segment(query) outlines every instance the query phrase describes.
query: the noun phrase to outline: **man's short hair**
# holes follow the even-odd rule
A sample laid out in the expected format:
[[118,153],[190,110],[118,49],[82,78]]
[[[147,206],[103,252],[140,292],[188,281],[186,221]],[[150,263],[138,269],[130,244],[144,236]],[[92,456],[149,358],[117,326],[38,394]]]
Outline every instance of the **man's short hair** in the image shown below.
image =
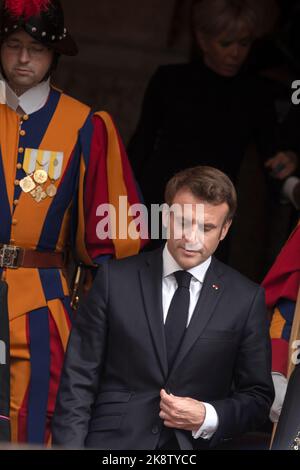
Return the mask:
[[214,205],[219,205],[226,202],[229,208],[226,221],[232,220],[237,208],[237,196],[235,188],[232,182],[228,176],[219,170],[215,168],[207,166],[197,166],[183,170],[174,175],[167,183],[165,191],[165,202],[170,206],[171,206],[177,193],[183,189],[188,190],[196,197],[207,203]]

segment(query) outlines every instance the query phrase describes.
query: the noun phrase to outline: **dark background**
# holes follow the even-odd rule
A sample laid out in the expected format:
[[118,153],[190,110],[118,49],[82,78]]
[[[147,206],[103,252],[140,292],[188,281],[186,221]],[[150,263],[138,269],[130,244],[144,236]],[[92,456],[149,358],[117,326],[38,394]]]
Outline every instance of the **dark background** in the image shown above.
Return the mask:
[[120,0],[62,0],[65,12],[67,26],[79,45],[80,53],[76,58],[63,58],[55,77],[55,83],[73,96],[100,110],[104,109],[112,113],[126,144],[136,126],[142,98],[147,82],[159,64],[178,62],[185,62],[189,56],[189,44],[188,19],[191,0]]

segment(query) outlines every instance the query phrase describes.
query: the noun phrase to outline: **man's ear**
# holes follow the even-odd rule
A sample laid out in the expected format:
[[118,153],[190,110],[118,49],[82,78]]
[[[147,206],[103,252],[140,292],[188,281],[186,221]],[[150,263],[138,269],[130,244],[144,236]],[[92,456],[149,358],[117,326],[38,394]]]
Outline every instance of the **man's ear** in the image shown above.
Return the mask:
[[221,232],[220,240],[223,240],[225,238],[232,223],[232,220],[227,220],[229,221],[226,221],[223,225]]

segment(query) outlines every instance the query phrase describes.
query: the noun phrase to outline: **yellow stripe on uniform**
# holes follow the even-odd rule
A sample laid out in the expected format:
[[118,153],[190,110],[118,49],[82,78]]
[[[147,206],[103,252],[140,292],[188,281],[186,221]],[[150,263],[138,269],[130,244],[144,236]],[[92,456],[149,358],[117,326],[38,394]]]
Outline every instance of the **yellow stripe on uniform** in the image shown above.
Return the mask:
[[52,180],[56,180],[60,178],[62,170],[63,161],[63,157],[64,157],[62,152],[51,152],[48,174],[50,179]]
[[[108,136],[107,161],[108,188],[109,200],[108,202],[114,206],[116,213],[116,239],[113,240],[116,258],[120,258],[133,255],[139,252],[140,246],[140,239],[133,240],[126,237],[126,239],[120,239],[118,236],[120,227],[119,224],[119,196],[127,196],[127,190],[123,175],[122,157],[120,151],[119,142],[117,134],[111,118],[108,113],[104,112],[95,113],[102,118],[106,126]],[[127,199],[127,229],[134,219],[128,215],[129,205]]]
[[60,338],[63,346],[64,351],[66,351],[67,344],[69,336],[70,330],[66,317],[65,310],[61,300],[57,299],[48,302],[48,307],[54,320],[59,333]]
[[278,339],[282,338],[282,333],[285,326],[286,321],[282,315],[281,314],[278,308],[275,308],[274,313],[272,319],[270,330],[270,335],[272,339]]
[[[30,355],[27,341],[26,330],[26,315],[24,315],[10,322],[10,359],[11,363],[10,367],[11,401],[11,409],[10,413],[11,423],[12,441],[14,442],[18,441],[19,413],[22,406],[29,385],[30,377],[30,363],[29,359]],[[26,420],[27,416],[21,416],[20,419]]]

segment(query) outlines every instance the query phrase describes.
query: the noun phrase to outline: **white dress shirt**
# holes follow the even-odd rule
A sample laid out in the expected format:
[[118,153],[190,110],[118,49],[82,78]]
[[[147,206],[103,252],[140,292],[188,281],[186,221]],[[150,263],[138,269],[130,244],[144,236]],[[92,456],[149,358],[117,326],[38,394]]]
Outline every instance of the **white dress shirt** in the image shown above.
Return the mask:
[[[163,268],[162,291],[163,312],[164,322],[165,323],[169,307],[173,296],[177,288],[177,282],[173,273],[182,269],[171,255],[166,244],[163,253]],[[190,284],[190,301],[187,325],[188,326],[190,322],[199,297],[206,273],[211,263],[211,256],[203,263],[188,270],[188,271],[192,276]],[[214,407],[207,403],[203,403],[206,409],[206,413],[204,421],[198,431],[192,433],[194,438],[196,439],[200,437],[204,439],[210,439],[216,431],[219,423],[218,416]]]
[[[45,104],[48,98],[50,91],[50,78],[47,80],[42,82],[28,90],[18,97],[13,90],[9,86],[5,80],[5,98],[7,106],[16,111],[19,106],[23,110],[25,114],[31,114],[37,111],[42,108]],[[4,80],[3,79],[0,75],[0,80]]]

